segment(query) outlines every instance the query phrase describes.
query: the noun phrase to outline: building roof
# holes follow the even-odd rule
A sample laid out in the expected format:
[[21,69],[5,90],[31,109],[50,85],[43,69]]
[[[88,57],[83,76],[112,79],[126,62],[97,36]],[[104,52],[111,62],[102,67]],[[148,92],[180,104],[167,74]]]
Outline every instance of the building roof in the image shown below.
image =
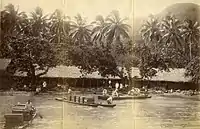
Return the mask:
[[[46,74],[41,76],[42,77],[57,78],[88,78],[103,79],[108,79],[106,78],[108,77],[103,77],[98,73],[100,72],[94,72],[90,74],[84,75],[82,75],[79,68],[74,66],[57,66],[53,68],[50,68]],[[23,72],[17,72],[16,71],[15,76],[26,76],[27,73]],[[115,77],[109,76],[108,78],[111,79],[120,79],[119,77]],[[41,71],[37,71],[36,74],[37,74]]]
[[[185,69],[181,68],[183,69],[170,69],[170,72],[168,72],[162,71],[164,72],[158,71],[155,77],[154,75],[151,79],[153,81],[164,81],[179,82],[187,82],[191,81],[191,77],[185,77]],[[132,70],[131,74],[133,78],[134,77],[141,78],[139,69],[135,67],[133,67]]]
[[0,70],[6,70],[6,69],[10,63],[11,61],[11,59],[0,59]]
[[[48,72],[44,75],[40,76],[42,77],[57,78],[86,78],[103,79],[108,79],[106,78],[108,77],[103,77],[98,73],[100,72],[94,72],[90,74],[84,75],[84,77],[81,73],[79,68],[74,66],[57,66],[53,68],[50,68]],[[170,72],[168,72],[162,71],[164,72],[158,71],[155,77],[154,75],[151,79],[153,81],[163,81],[180,82],[187,82],[191,81],[191,79],[190,77],[186,77],[184,76],[185,72],[185,69],[170,69]],[[138,68],[136,67],[132,67],[131,77],[134,78],[134,77],[139,78],[141,78],[140,72]],[[17,72],[16,71],[15,76],[26,76],[27,73],[23,72]],[[118,77],[108,76],[110,77],[107,78],[111,79],[121,79]],[[37,71],[36,74],[37,74],[41,71]]]

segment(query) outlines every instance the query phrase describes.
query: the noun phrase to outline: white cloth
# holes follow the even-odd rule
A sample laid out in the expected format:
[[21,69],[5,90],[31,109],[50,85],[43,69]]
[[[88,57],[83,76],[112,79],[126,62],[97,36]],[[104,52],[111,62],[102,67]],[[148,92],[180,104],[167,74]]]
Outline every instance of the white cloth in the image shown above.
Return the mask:
[[119,83],[116,83],[115,86],[116,89],[118,89],[119,85]]
[[44,88],[48,85],[47,84],[46,82],[43,82],[43,86]]
[[68,94],[71,94],[72,92],[72,90],[70,89],[68,89]]
[[124,88],[123,87],[123,84],[120,84],[120,89]]
[[38,88],[36,88],[36,92],[40,92],[40,89]]

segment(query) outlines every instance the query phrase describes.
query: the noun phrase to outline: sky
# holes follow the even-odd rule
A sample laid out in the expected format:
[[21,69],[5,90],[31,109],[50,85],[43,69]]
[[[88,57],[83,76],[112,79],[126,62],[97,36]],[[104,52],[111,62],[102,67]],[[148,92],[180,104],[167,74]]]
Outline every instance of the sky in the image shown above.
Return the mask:
[[10,3],[14,4],[17,8],[18,6],[20,11],[30,12],[34,10],[34,8],[38,6],[41,7],[46,14],[52,13],[55,9],[60,9],[67,15],[72,17],[79,13],[90,21],[95,19],[96,16],[100,14],[104,16],[106,16],[113,10],[119,10],[121,18],[122,17],[130,17],[128,18],[135,17],[145,17],[149,15],[150,14],[155,14],[161,12],[163,9],[172,4],[179,3],[195,3],[200,5],[200,0],[1,0],[1,10],[6,5]]

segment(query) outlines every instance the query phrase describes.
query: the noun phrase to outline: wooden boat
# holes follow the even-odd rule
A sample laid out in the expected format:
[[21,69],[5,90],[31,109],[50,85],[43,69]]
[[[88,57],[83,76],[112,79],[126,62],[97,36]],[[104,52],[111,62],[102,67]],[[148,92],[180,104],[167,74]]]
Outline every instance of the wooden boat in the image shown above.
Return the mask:
[[36,109],[34,110],[32,115],[29,114],[31,113],[26,110],[25,109],[25,104],[18,104],[16,105],[12,108],[12,113],[8,114],[7,114],[4,116],[6,120],[5,127],[5,128],[9,128],[14,127],[16,129],[23,129],[30,125],[33,120],[35,119],[37,114]]
[[[145,95],[133,96],[126,95],[122,96],[115,96],[114,95],[113,100],[120,100],[133,99],[144,99],[151,98],[151,96],[149,95]],[[109,96],[105,96],[101,95],[102,96],[98,96],[98,99],[105,100],[107,100]]]
[[98,107],[98,104],[92,103],[86,103],[76,102],[71,100],[71,101],[65,98],[55,98],[55,100],[66,102],[70,103],[75,104],[86,106]]
[[112,107],[112,108],[116,106],[116,104],[109,104],[103,103],[99,103],[99,106],[106,107]]
[[159,96],[165,97],[174,98],[188,99],[196,101],[200,101],[200,95],[195,95],[191,96],[189,95],[185,95],[181,93],[165,93]]

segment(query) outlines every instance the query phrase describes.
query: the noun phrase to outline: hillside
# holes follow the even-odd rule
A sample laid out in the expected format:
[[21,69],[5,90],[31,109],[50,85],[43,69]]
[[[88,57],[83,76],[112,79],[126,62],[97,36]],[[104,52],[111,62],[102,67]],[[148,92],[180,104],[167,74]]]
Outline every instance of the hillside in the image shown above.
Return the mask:
[[[190,3],[178,3],[167,7],[162,11],[156,15],[159,19],[164,17],[170,14],[172,14],[176,16],[177,18],[182,20],[186,18],[186,17],[194,21],[198,21],[200,24],[200,6],[196,4]],[[147,17],[141,18],[141,17],[139,18],[135,18],[134,21],[134,28],[133,26],[134,30],[134,35],[136,39],[140,39],[139,32],[139,30],[144,21],[148,18]]]

